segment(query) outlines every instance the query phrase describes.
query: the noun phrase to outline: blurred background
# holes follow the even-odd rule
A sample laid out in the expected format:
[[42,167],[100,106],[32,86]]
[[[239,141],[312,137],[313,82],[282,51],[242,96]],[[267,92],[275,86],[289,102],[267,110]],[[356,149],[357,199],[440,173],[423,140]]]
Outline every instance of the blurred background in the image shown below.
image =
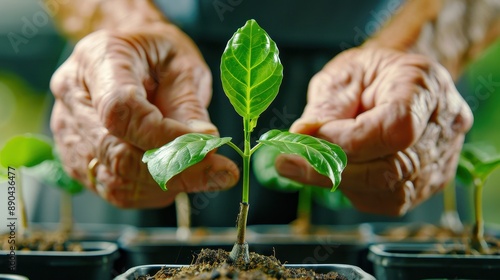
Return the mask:
[[[54,27],[50,12],[45,10],[41,0],[0,0],[0,148],[9,137],[18,134],[28,132],[45,134],[50,136],[49,124],[50,112],[53,100],[49,90],[50,77],[67,52],[68,48],[65,39],[60,36]],[[498,150],[500,146],[500,112],[497,108],[500,104],[500,40],[478,60],[470,65],[457,86],[472,109],[475,119],[474,125],[466,141],[479,141],[491,144]],[[500,196],[500,170],[496,170],[485,187],[484,204],[484,214],[487,222],[500,224],[500,218],[497,201]],[[39,189],[34,186],[32,191],[26,186],[28,205],[34,200]],[[5,196],[2,192],[0,202],[0,218],[7,213],[1,209],[6,209]],[[458,204],[471,205],[472,196],[465,196]],[[466,213],[463,218],[466,223],[470,215]],[[0,182],[0,193],[3,188],[6,184]],[[461,190],[461,192],[468,192],[471,190]],[[35,209],[27,209],[31,212]]]
[[[55,70],[66,45],[65,39],[60,36],[54,27],[51,15],[44,10],[43,1],[29,0],[0,0],[0,148],[6,140],[15,135],[28,132],[45,134],[50,136],[49,124],[50,114],[53,98],[49,91],[49,83],[52,74]],[[27,204],[28,217],[33,217],[37,194],[42,190],[39,184],[27,178],[24,183],[24,193]],[[7,185],[4,181],[0,186],[0,210],[0,217],[5,217],[7,213]]]

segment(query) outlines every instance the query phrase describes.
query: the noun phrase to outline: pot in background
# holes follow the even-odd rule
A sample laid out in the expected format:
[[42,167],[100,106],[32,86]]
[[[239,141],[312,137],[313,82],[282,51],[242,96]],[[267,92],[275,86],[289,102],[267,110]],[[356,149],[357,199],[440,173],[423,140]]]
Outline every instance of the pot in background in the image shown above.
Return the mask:
[[109,280],[113,275],[113,265],[118,256],[118,247],[115,243],[107,242],[80,242],[83,252],[54,251],[15,251],[15,257],[16,271],[9,271],[9,259],[7,256],[11,253],[4,250],[0,251],[0,256],[5,256],[0,259],[0,273],[14,273],[23,275],[31,279],[49,279],[53,280],[62,279],[83,280]]
[[358,266],[365,270],[371,267],[364,267],[369,264],[366,258],[367,249],[372,240],[372,235],[370,226],[365,224],[357,225],[340,225],[336,226],[324,225],[312,225],[307,234],[296,233],[291,225],[252,225],[248,227],[251,231],[255,233],[254,238],[249,244],[251,250],[263,255],[275,255],[277,259],[291,263],[308,265],[321,264],[346,264]]
[[451,254],[442,254],[443,250],[465,250],[465,247],[459,243],[420,243],[396,243],[376,244],[369,247],[369,253],[368,258],[373,262],[374,274],[377,279],[406,279],[410,280],[414,279],[437,278],[460,279],[498,279],[500,272],[500,255],[479,255]]

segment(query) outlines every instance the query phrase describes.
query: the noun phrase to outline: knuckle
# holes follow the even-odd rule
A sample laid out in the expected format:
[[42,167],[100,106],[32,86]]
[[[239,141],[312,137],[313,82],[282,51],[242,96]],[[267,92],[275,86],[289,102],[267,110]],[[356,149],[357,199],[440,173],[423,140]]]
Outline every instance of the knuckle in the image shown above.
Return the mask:
[[126,143],[121,141],[116,137],[107,133],[103,138],[99,146],[99,158],[103,159],[103,164],[105,164],[108,169],[110,173],[123,177],[130,173],[134,173],[130,170],[139,164],[135,163],[140,161],[134,157],[131,146]]
[[127,132],[127,127],[130,123],[132,106],[131,106],[134,96],[132,95],[136,92],[135,87],[130,87],[105,94],[98,101],[98,111],[100,111],[100,115],[104,125],[110,132],[118,137],[124,137]]

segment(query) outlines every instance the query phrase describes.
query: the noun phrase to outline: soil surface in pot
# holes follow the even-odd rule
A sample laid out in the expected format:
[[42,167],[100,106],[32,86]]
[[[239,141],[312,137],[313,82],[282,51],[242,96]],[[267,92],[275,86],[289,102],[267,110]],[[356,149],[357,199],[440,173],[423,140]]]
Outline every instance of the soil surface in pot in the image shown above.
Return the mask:
[[199,280],[206,279],[239,279],[243,280],[248,279],[287,279],[291,280],[298,279],[306,279],[310,280],[317,279],[348,279],[343,276],[335,272],[331,272],[324,274],[317,273],[312,270],[308,270],[301,268],[287,268],[278,260],[273,256],[265,256],[252,252],[250,255],[250,261],[247,265],[243,262],[232,262],[229,258],[229,252],[222,250],[203,249],[198,255],[192,265],[176,268],[164,268],[159,271],[153,276],[148,275],[137,277],[138,280],[178,279],[195,279]]
[[0,242],[2,245],[1,250],[11,250],[11,246],[15,245],[17,251],[64,251],[77,252],[84,251],[78,242],[69,242],[67,233],[60,232],[33,231],[26,237],[17,235],[14,237],[8,234],[4,234],[0,235]]
[[388,229],[380,233],[379,235],[388,241],[414,240],[419,241],[444,240],[463,237],[465,233],[458,233],[454,232],[450,229],[429,224],[425,224],[417,226],[411,225],[396,226]]

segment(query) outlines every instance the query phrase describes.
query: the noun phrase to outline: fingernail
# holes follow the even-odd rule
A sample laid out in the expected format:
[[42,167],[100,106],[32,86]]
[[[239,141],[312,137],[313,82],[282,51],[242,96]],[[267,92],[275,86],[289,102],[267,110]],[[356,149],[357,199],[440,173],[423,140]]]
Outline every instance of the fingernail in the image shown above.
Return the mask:
[[308,134],[312,134],[316,133],[319,128],[321,127],[322,123],[316,118],[306,117],[304,117],[297,120],[297,121],[293,123],[290,129],[291,132]]
[[303,177],[304,173],[304,171],[302,167],[298,165],[295,161],[290,160],[283,156],[284,157],[278,157],[276,163],[276,167],[279,174],[290,178],[299,178]]
[[212,174],[209,175],[209,178],[207,183],[208,189],[213,191],[218,190],[226,189],[236,184],[236,178],[230,172],[226,171],[219,171],[219,172]]
[[218,134],[218,129],[212,123],[200,120],[192,119],[187,122],[187,124],[190,128],[196,132],[202,133],[213,134]]

